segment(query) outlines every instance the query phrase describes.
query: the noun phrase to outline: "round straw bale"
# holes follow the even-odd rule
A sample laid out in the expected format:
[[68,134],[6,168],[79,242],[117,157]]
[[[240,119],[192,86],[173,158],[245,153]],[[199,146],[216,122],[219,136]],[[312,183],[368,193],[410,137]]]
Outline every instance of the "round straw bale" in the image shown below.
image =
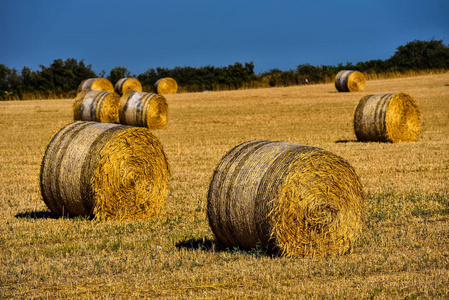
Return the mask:
[[155,83],[155,89],[158,94],[174,94],[177,92],[178,88],[178,86],[176,80],[172,78],[168,77],[160,79]]
[[108,79],[104,78],[91,78],[89,79],[83,80],[79,86],[77,91],[78,93],[86,89],[101,91],[114,92],[114,87],[110,81]]
[[215,171],[208,190],[207,214],[210,226],[215,236],[217,243],[223,247],[240,247],[244,249],[250,249],[259,245],[271,251],[287,256],[315,256],[344,254],[351,250],[361,229],[364,194],[357,175],[354,170],[345,160],[338,156],[318,148],[283,142],[261,141],[248,141],[235,147],[222,158]]
[[119,123],[118,106],[120,100],[120,96],[114,92],[99,91],[91,90],[84,90],[77,94],[73,106],[74,120],[92,121],[110,123]]
[[385,94],[369,95],[362,98],[359,102],[355,110],[354,117],[354,129],[356,137],[360,141],[391,142],[408,142],[417,140],[420,132],[420,112],[418,107],[414,100],[409,95],[402,93],[395,94]]
[[161,95],[143,92],[131,91],[125,94],[120,98],[119,107],[119,119],[121,124],[134,126],[147,127],[150,129],[159,129],[164,128],[167,122],[168,106],[165,98]]
[[142,86],[138,79],[132,78],[121,78],[115,85],[115,92],[121,96],[129,91],[137,91],[141,92],[142,90]]
[[158,216],[165,205],[170,173],[166,155],[160,142],[148,129],[115,124],[78,121],[67,125],[58,132],[49,143],[42,161],[40,172],[40,186],[42,197],[49,209],[59,215],[84,216],[92,216],[97,220],[112,219],[120,220],[129,219],[151,219]]
[[361,91],[365,88],[365,84],[366,84],[364,75],[361,72],[349,70],[343,70],[338,73],[336,77],[335,84],[336,89],[340,92],[356,92]]

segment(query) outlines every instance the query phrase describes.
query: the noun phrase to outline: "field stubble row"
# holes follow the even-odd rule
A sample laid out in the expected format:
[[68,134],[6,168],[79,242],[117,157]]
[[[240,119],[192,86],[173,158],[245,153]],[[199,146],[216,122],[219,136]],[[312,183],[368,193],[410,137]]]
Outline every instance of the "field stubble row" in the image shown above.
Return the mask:
[[[449,167],[449,73],[436,75],[369,81],[364,91],[357,93],[337,93],[332,84],[248,90],[167,95],[169,118],[166,129],[153,131],[163,144],[172,168],[172,180],[164,216],[155,221],[95,222],[81,218],[53,218],[43,202],[39,190],[39,168],[45,149],[51,138],[61,127],[72,121],[72,100],[17,101],[0,103],[0,296],[33,298],[82,296],[87,298],[170,297],[206,297],[317,298],[342,296],[348,298],[449,297],[449,202],[448,189]],[[260,248],[247,252],[238,250],[216,251],[206,217],[206,194],[214,168],[224,154],[237,144],[254,139],[285,141],[323,148],[343,157],[356,169],[367,194],[364,231],[352,253],[341,257],[327,257],[320,259],[292,259],[266,256]],[[422,134],[416,143],[359,143],[355,141],[352,120],[355,106],[365,94],[405,92],[415,99],[422,113]]]

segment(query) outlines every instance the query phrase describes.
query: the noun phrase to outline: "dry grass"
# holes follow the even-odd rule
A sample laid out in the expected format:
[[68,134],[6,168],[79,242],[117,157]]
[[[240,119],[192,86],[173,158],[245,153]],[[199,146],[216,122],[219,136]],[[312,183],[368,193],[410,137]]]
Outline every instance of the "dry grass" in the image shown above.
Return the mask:
[[[53,134],[72,121],[72,100],[0,102],[0,295],[6,298],[143,298],[259,298],[263,299],[294,298],[449,298],[449,292],[449,73],[438,75],[369,81],[362,93],[337,93],[333,84],[235,91],[166,95],[171,116],[164,130],[153,131],[162,143],[172,166],[171,192],[168,197],[165,215],[157,221],[97,222],[80,218],[53,218],[39,195],[39,168],[45,149]],[[218,161],[235,145],[253,139],[285,141],[320,147],[343,157],[355,168],[367,193],[363,231],[352,253],[334,258],[307,259],[272,257],[257,249],[249,251],[236,249],[220,250],[216,248],[206,218],[206,196],[211,176]],[[419,140],[413,143],[356,143],[352,125],[354,109],[361,97],[371,94],[394,93],[399,91],[409,94],[420,106],[422,131]]]

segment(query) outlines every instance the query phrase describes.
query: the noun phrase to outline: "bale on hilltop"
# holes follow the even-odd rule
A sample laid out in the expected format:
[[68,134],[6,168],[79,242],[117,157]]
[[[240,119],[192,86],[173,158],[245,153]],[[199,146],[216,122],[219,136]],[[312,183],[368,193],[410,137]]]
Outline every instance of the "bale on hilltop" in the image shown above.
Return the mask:
[[389,142],[411,142],[417,140],[421,129],[420,122],[420,111],[415,101],[409,95],[402,93],[384,94],[369,95],[362,98],[359,102],[355,110],[354,117],[354,129],[356,137],[360,141]]
[[142,92],[142,86],[139,80],[138,80],[134,78],[121,78],[115,85],[115,92],[121,96],[126,93],[130,91],[135,91]]
[[360,181],[355,171],[345,160],[338,156],[318,148],[283,142],[261,141],[248,141],[237,146],[226,154],[216,168],[209,187],[207,202],[207,214],[210,226],[215,236],[216,242],[223,247],[250,249],[259,246],[281,255],[301,257],[306,256],[339,255],[349,252],[352,248],[362,227],[362,213],[364,202],[364,195]]
[[97,220],[114,219],[118,220],[133,219],[151,219],[157,217],[165,206],[170,174],[167,157],[160,142],[148,129],[115,124],[77,121],[62,128],[52,139],[47,147],[42,162],[40,172],[40,188],[43,199],[50,210],[59,215],[82,216],[92,216]]
[[366,83],[364,75],[361,72],[349,70],[343,70],[338,73],[336,77],[335,84],[336,89],[340,92],[355,92],[362,91],[365,87]]
[[84,90],[77,94],[73,107],[74,120],[92,121],[110,123],[119,123],[118,106],[121,97],[114,92],[99,91],[93,90]]
[[114,92],[114,87],[110,81],[108,79],[104,78],[90,78],[81,82],[81,83],[78,88],[77,93],[87,89],[90,90],[105,91],[110,92]]
[[178,89],[178,85],[175,79],[174,79],[170,77],[166,77],[166,78],[159,79],[155,84],[155,89],[158,94],[174,94],[176,93]]
[[167,122],[168,109],[168,105],[165,98],[161,95],[143,92],[131,91],[123,95],[120,99],[118,111],[119,111],[119,120],[121,124],[135,126],[146,127],[150,129],[160,129],[164,128]]

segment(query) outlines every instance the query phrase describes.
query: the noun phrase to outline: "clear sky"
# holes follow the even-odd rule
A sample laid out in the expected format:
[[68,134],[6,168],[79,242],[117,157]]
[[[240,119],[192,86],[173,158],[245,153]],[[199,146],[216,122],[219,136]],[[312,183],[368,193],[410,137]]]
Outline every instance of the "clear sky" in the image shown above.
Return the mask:
[[40,65],[48,66],[56,59],[75,58],[91,65],[96,74],[103,70],[108,74],[113,67],[122,66],[137,75],[144,72],[149,68],[184,66],[225,66],[239,62],[254,62],[256,74],[275,68],[283,70],[295,69],[299,64],[328,65],[388,58],[393,55],[397,47],[411,41],[437,39],[449,45],[449,0],[363,0],[357,1],[337,0],[280,0],[274,1],[214,0],[0,0],[0,63],[20,71],[25,66],[38,71]]

